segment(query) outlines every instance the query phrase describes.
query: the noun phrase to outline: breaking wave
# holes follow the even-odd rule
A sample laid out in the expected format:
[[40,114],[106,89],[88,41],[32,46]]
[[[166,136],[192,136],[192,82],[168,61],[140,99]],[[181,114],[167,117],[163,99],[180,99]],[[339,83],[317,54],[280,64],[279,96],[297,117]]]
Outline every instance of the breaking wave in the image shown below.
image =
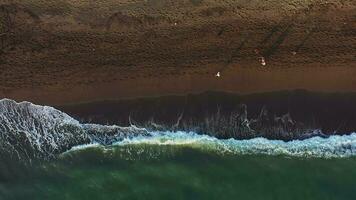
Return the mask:
[[[331,136],[327,138],[315,137],[304,140],[296,140],[287,142],[279,140],[270,140],[263,138],[256,138],[247,140],[225,139],[219,139],[206,135],[200,135],[193,132],[153,132],[148,136],[139,136],[130,138],[126,138],[120,141],[115,143],[107,148],[108,149],[119,147],[170,146],[179,147],[187,147],[203,151],[211,152],[223,155],[248,155],[252,154],[275,155],[281,155],[297,157],[325,158],[350,157],[356,155],[356,132],[350,135],[338,136],[340,135]],[[70,151],[75,151],[90,148],[100,148],[105,150],[106,147],[98,144],[91,145],[86,145],[75,147]]]
[[132,137],[141,134],[147,134],[147,131],[133,126],[131,127],[108,126],[92,124],[82,124],[68,115],[52,107],[35,105],[29,102],[24,102],[18,103],[9,99],[4,99],[0,101],[0,158],[6,156],[15,159],[27,161],[35,159],[43,160],[47,160],[55,158],[61,153],[75,146],[85,144],[98,143],[107,145],[126,137]]
[[194,132],[174,131],[152,131],[134,126],[127,127],[113,126],[107,126],[95,124],[83,124],[64,113],[51,107],[35,105],[31,103],[27,102],[18,103],[12,100],[4,99],[0,101],[0,156],[9,156],[21,160],[32,160],[34,159],[45,160],[56,158],[64,152],[73,151],[89,148],[116,148],[141,145],[166,146],[182,146],[215,152],[219,154],[231,154],[235,155],[252,154],[283,155],[303,157],[348,157],[356,155],[356,132],[350,135],[323,137],[314,137],[302,140],[295,140],[287,142],[280,140],[270,140],[263,138],[257,138],[245,140],[229,139],[219,139],[211,136],[199,134]]

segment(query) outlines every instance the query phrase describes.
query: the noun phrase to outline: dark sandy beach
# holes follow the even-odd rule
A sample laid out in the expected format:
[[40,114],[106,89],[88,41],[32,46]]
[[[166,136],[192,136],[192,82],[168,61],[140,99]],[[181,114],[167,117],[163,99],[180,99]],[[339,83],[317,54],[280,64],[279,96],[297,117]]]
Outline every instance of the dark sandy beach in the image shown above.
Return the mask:
[[[206,91],[222,91],[245,94],[284,90],[300,89],[328,92],[347,92],[356,91],[356,4],[353,0],[309,1],[292,0],[286,1],[277,0],[267,1],[225,1],[193,0],[175,1],[171,0],[99,1],[70,0],[56,1],[26,0],[12,0],[0,2],[0,97],[31,101],[35,103],[54,105],[104,100],[153,96],[162,96],[174,94],[200,93]],[[216,78],[217,71],[222,75]]]

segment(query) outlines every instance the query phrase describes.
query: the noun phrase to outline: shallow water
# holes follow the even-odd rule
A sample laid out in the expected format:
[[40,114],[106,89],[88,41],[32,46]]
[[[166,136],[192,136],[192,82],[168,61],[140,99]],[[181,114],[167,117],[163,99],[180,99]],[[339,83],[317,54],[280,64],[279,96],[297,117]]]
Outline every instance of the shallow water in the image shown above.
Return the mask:
[[356,199],[356,167],[356,157],[340,158],[321,158],[291,157],[284,155],[254,155],[222,154],[217,151],[185,144],[151,144],[147,143],[125,144],[121,143],[114,146],[104,147],[94,145],[75,149],[61,155],[59,160],[40,164],[25,168],[14,165],[6,170],[4,166],[8,166],[12,163],[2,163],[0,186],[0,199],[40,199],[164,199],[302,199]]

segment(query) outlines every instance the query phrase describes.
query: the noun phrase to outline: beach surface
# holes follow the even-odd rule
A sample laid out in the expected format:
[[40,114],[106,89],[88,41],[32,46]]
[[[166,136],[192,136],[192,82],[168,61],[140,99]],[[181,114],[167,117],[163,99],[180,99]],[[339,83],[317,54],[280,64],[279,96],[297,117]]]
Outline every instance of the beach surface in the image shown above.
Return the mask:
[[0,3],[0,97],[5,97],[20,101],[24,100],[47,105],[55,105],[104,100],[193,93],[208,91],[221,91],[245,94],[272,91],[299,89],[328,92],[347,92],[356,91],[356,2],[351,0],[337,0],[325,1],[311,0],[231,1],[193,0],[176,1],[172,0],[118,0],[93,1],[75,0],[47,1],[35,0],[5,0]]

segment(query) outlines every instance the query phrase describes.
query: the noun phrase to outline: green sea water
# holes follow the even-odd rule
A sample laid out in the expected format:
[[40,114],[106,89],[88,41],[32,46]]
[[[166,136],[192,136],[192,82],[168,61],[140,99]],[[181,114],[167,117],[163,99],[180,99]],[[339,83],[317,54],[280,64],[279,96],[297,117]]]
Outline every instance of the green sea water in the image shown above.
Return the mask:
[[225,154],[193,147],[188,145],[170,145],[137,144],[132,145],[105,147],[91,147],[75,150],[62,154],[58,160],[37,164],[25,167],[8,161],[0,163],[1,168],[0,177],[0,200],[27,200],[31,199],[40,200],[94,200],[103,199],[107,200],[126,199],[224,199],[279,200],[296,199],[301,200],[356,199],[356,158],[320,158],[292,157],[280,155],[247,155]]

